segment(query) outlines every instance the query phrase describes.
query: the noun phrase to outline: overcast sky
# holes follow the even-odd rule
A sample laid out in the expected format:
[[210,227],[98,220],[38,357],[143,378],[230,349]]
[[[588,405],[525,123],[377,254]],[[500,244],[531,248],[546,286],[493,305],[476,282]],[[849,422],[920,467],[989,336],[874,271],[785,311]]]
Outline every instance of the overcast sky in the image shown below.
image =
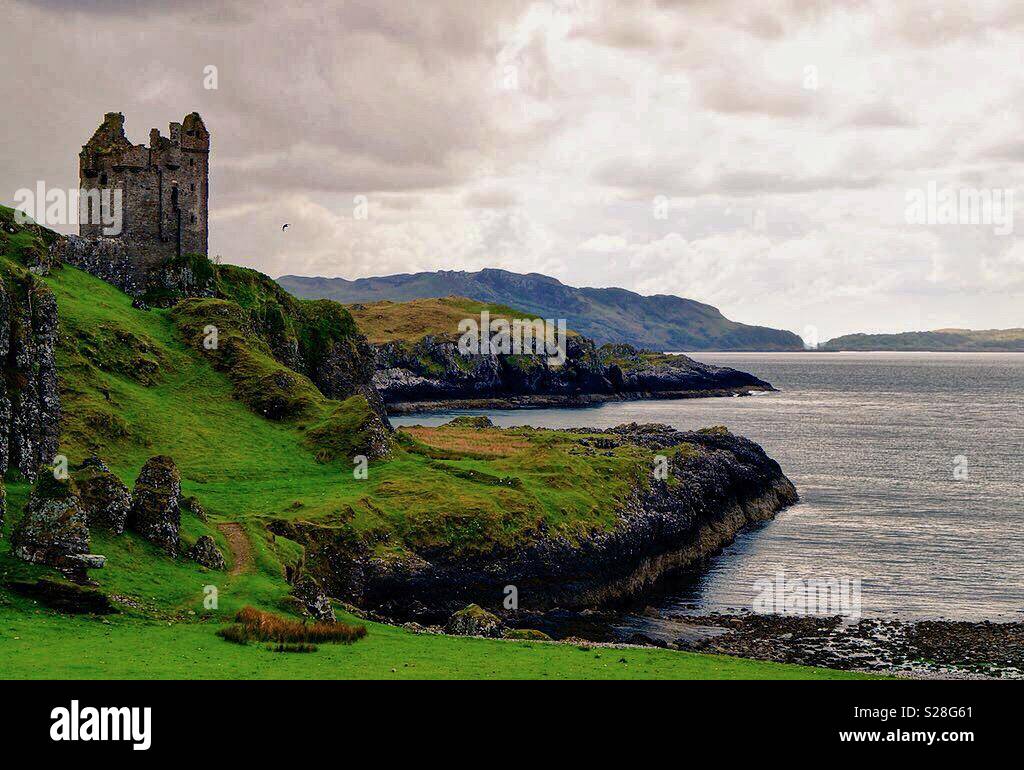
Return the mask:
[[[822,340],[846,332],[1024,326],[1024,4],[1019,0],[832,2],[801,0],[538,0],[356,0],[328,3],[90,0],[0,0],[0,123],[0,201],[11,204],[19,187],[77,187],[77,153],[108,111],[123,111],[131,140],[148,142],[148,131],[198,109],[212,134],[211,254],[270,273],[357,277],[426,270],[495,267],[552,275],[574,286],[622,286],[645,294],[671,293],[713,304],[735,320],[803,331],[814,326]],[[908,196],[935,189],[1012,190],[1022,211],[1011,234],[989,224],[908,224]],[[203,87],[207,65],[217,67],[217,89]],[[369,216],[358,218],[358,196],[367,196]]]

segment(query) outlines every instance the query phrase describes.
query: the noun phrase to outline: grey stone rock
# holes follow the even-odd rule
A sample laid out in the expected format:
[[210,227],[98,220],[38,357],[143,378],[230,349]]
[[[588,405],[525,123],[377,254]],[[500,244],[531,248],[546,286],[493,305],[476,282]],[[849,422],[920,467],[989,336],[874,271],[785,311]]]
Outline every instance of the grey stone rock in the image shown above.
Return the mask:
[[0,281],[0,476],[12,467],[30,479],[34,479],[41,465],[53,462],[56,454],[59,434],[60,406],[55,359],[58,323],[56,301],[51,291],[34,276],[21,278],[13,277]]
[[181,493],[180,474],[171,458],[157,455],[146,462],[136,482],[132,496],[132,506],[127,526],[149,541],[160,547],[171,557],[177,556],[180,545],[180,509],[179,504]]
[[32,489],[23,516],[11,536],[11,552],[18,558],[31,563],[62,568],[69,558],[89,553],[90,539],[86,514],[82,508],[73,481],[69,480],[62,481],[54,478],[52,472],[41,473]]
[[445,628],[446,633],[454,635],[469,636],[496,637],[501,636],[503,629],[502,621],[498,617],[475,604],[470,604],[465,608],[452,614]]
[[317,620],[324,622],[332,622],[336,621],[336,615],[328,597],[318,582],[313,578],[307,575],[300,578],[293,587],[292,594],[301,604],[305,612]]
[[97,458],[89,458],[74,475],[82,505],[87,514],[89,527],[104,527],[116,535],[124,532],[132,504],[131,496],[127,486]]
[[226,564],[225,559],[222,553],[217,547],[213,538],[207,535],[203,535],[196,542],[186,553],[187,558],[209,569],[221,571],[225,569]]

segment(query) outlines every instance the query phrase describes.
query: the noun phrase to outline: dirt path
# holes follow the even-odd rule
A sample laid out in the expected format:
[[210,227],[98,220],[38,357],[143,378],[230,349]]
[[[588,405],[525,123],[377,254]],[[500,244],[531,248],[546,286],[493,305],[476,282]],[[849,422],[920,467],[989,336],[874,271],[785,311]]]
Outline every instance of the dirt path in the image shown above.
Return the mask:
[[233,555],[233,565],[229,574],[235,576],[252,570],[253,564],[253,559],[251,545],[247,535],[241,525],[236,523],[221,523],[216,526],[226,539]]

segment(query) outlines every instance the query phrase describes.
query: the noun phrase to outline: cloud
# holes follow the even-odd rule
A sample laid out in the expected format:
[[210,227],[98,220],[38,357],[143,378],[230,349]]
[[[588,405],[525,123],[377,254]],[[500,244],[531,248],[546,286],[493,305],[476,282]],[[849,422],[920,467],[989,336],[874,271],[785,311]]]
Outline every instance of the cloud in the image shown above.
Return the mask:
[[513,207],[518,204],[518,197],[515,191],[507,188],[497,187],[491,187],[472,190],[463,196],[463,204],[470,208],[487,209],[505,209]]
[[[6,5],[0,36],[6,71],[0,82],[4,151],[0,156],[0,199],[10,202],[19,187],[77,187],[77,152],[108,110],[122,111],[134,142],[197,109],[213,133],[211,182],[212,252],[268,272],[361,276],[421,270],[497,268],[551,274],[567,283],[675,293],[717,305],[732,318],[800,330],[812,323],[826,337],[867,327],[1018,326],[1022,271],[1019,249],[983,228],[910,226],[904,218],[905,191],[931,182],[1017,190],[1024,201],[1024,146],[1019,139],[1024,76],[1019,66],[1024,6],[1012,0],[967,4],[953,0],[763,0],[473,0],[437,0],[416,5],[390,0],[290,3],[17,0]],[[202,87],[206,66],[217,66],[219,89]],[[369,218],[354,217],[355,196],[367,196]]]
[[806,89],[795,76],[790,82],[776,82],[750,71],[714,68],[696,78],[696,85],[702,105],[719,112],[742,114],[746,113],[761,114],[778,117],[797,117],[812,114],[819,102],[813,91]]

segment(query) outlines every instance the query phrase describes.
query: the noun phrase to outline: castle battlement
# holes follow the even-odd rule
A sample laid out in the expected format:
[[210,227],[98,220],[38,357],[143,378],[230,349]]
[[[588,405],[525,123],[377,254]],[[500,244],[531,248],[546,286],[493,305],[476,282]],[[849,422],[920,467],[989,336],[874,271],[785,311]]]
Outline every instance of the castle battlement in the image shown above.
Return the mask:
[[179,123],[170,123],[168,137],[161,135],[158,129],[151,129],[149,146],[132,144],[125,134],[123,113],[109,113],[80,152],[80,186],[87,190],[121,190],[123,211],[121,233],[106,236],[99,218],[88,213],[78,230],[83,237],[120,240],[137,271],[143,273],[173,258],[188,254],[208,255],[208,184],[210,135],[198,113],[190,113]]

